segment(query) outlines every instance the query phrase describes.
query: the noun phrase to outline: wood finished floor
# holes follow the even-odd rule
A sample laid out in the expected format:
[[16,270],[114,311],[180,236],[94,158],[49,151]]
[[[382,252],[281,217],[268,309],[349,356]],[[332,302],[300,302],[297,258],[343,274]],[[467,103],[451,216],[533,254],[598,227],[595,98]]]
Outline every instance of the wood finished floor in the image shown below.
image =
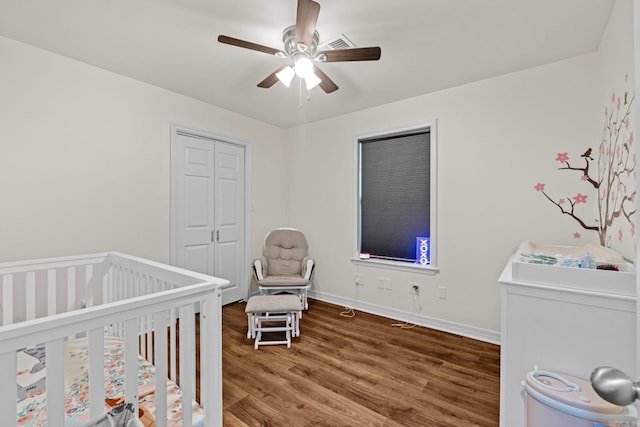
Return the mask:
[[426,328],[401,329],[392,326],[393,320],[357,311],[354,318],[340,317],[341,307],[310,299],[310,307],[301,320],[301,336],[294,339],[290,350],[283,346],[264,346],[255,351],[252,340],[246,338],[247,326],[244,302],[223,307],[223,360],[224,426],[428,426],[499,426],[499,346]]

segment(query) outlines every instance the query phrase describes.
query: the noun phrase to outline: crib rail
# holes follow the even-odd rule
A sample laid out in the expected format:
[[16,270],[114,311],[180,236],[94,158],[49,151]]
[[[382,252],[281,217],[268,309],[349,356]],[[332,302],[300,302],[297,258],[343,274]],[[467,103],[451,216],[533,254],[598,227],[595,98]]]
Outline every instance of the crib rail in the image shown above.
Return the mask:
[[24,261],[5,263],[0,266],[0,326],[52,315],[61,312],[67,312],[102,303],[100,281],[107,267],[108,254],[93,254],[93,255],[46,259],[33,261]]
[[[46,366],[63,366],[64,341],[72,337],[86,336],[89,344],[89,410],[92,418],[104,412],[104,351],[104,330],[123,337],[125,345],[125,400],[138,403],[137,357],[139,352],[156,366],[156,391],[156,426],[165,426],[167,418],[165,373],[171,368],[170,377],[180,384],[184,401],[182,425],[192,425],[190,402],[195,399],[196,360],[195,353],[195,313],[200,312],[200,361],[201,388],[199,402],[205,412],[205,426],[222,425],[221,344],[221,291],[228,285],[227,281],[119,253],[106,253],[88,256],[51,259],[34,262],[0,264],[0,281],[2,285],[3,323],[0,327],[0,378],[14,378],[16,371],[16,351],[46,343]],[[64,425],[64,375],[57,370],[47,370],[47,425]],[[7,380],[0,388],[0,425],[16,425],[16,387]],[[167,327],[171,334],[170,346],[160,345],[167,342]],[[180,350],[180,359],[176,358],[176,345]],[[39,298],[46,294],[44,307]],[[174,329],[179,322],[179,335]],[[9,305],[18,301],[17,308]],[[176,366],[180,373],[178,382]]]

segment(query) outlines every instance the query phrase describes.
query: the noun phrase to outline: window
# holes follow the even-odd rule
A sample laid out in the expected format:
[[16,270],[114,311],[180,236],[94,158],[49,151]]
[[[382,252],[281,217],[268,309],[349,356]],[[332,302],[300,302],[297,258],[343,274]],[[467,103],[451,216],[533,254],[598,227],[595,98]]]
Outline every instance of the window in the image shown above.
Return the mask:
[[414,266],[435,268],[435,222],[436,134],[435,123],[430,123],[425,125],[357,138],[358,165],[358,250],[362,259],[365,253],[373,260],[407,266]]

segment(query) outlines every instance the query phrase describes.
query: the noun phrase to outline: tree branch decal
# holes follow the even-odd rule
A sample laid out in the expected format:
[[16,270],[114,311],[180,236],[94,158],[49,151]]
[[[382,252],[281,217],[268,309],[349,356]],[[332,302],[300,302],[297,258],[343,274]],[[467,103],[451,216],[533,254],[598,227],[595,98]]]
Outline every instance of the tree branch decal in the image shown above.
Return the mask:
[[[534,188],[537,192],[541,192],[548,201],[557,206],[562,214],[570,217],[584,229],[597,232],[602,246],[609,246],[611,242],[611,229],[619,218],[631,224],[631,235],[635,233],[634,223],[632,218],[636,211],[635,206],[636,189],[634,184],[635,180],[636,157],[632,149],[634,138],[633,132],[630,127],[631,108],[636,95],[633,95],[629,100],[626,91],[623,99],[613,93],[610,106],[605,109],[605,121],[602,135],[597,153],[593,152],[592,148],[587,148],[576,163],[571,164],[568,153],[557,153],[556,160],[563,165],[557,169],[580,173],[580,180],[596,193],[598,217],[592,221],[586,220],[575,208],[581,204],[587,204],[588,195],[578,192],[575,196],[564,199],[554,199],[546,192],[544,183],[537,183]],[[622,240],[624,234],[621,227],[618,231],[618,239]],[[573,237],[580,238],[580,233],[576,232]],[[595,176],[592,169],[596,167]],[[584,160],[584,166],[579,165]]]

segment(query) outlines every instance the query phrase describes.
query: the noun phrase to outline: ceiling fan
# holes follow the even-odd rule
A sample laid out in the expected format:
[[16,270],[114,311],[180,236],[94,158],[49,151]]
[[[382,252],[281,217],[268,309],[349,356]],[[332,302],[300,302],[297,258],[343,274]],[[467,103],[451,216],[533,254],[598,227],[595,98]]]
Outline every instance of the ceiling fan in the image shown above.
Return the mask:
[[270,88],[279,80],[288,87],[295,75],[304,80],[308,90],[318,85],[327,93],[331,93],[337,90],[338,86],[323,72],[313,63],[355,61],[368,61],[380,59],[381,53],[380,47],[367,47],[317,51],[319,39],[319,35],[316,29],[316,25],[320,9],[320,4],[312,0],[298,0],[296,24],[285,29],[282,34],[284,49],[280,50],[267,46],[219,34],[218,41],[222,43],[257,51],[291,60],[291,65],[284,65],[272,73],[256,86],[263,88]]

